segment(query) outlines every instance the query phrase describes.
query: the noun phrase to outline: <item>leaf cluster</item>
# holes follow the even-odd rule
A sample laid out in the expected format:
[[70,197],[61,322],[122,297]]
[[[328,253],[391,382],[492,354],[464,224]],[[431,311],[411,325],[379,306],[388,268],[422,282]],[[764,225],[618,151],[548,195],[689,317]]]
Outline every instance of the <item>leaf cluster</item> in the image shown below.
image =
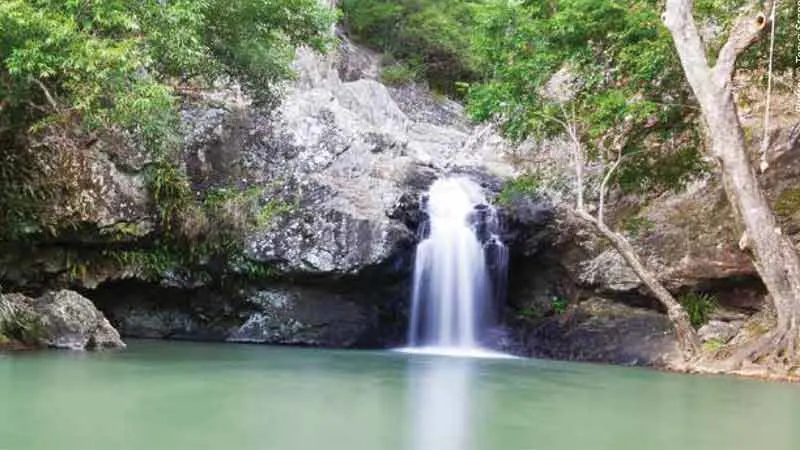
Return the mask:
[[456,96],[461,95],[457,82],[477,79],[478,75],[474,60],[469,36],[473,31],[473,9],[480,1],[446,0],[344,0],[341,5],[346,25],[351,33],[364,42],[392,55],[407,67],[418,67],[422,76],[434,90]]
[[494,0],[486,2],[476,9],[477,31],[473,40],[473,50],[485,79],[472,84],[468,96],[468,111],[477,121],[495,120],[500,122],[506,135],[517,140],[548,137],[562,133],[563,129],[553,118],[576,119],[581,141],[595,160],[616,159],[616,152],[609,149],[611,141],[619,140],[627,161],[617,176],[617,182],[632,190],[665,190],[679,187],[702,170],[699,134],[695,132],[698,114],[668,33],[660,18],[661,6],[658,1],[642,0],[624,3],[608,0],[567,0],[555,3],[547,2]]
[[[0,3],[0,161],[5,169],[0,172],[0,225],[6,238],[19,236],[41,227],[39,217],[47,208],[36,207],[59,187],[44,181],[55,172],[49,161],[61,154],[83,152],[100,138],[134,136],[137,145],[152,153],[154,160],[166,161],[179,146],[177,96],[181,86],[210,83],[225,78],[239,81],[259,105],[273,105],[280,82],[292,76],[290,65],[296,45],[306,44],[321,50],[326,44],[334,14],[316,0],[6,0]],[[178,176],[163,167],[152,178],[156,188],[170,186],[157,178]],[[156,192],[154,197],[176,199],[175,193]],[[159,205],[166,212],[175,205]],[[48,152],[52,157],[37,157]]]

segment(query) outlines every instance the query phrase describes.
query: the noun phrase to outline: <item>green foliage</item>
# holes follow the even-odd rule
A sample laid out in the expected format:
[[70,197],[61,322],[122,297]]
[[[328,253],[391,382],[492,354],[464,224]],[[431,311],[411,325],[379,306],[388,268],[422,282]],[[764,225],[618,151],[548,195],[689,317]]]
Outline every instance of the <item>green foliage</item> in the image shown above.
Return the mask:
[[637,237],[654,229],[655,225],[653,221],[646,217],[630,217],[624,221],[623,228],[627,233],[633,237]]
[[711,339],[703,343],[703,350],[707,352],[716,352],[725,346],[725,342],[719,339],[715,338],[716,339]]
[[396,63],[382,68],[380,76],[382,82],[389,85],[402,85],[414,82],[418,77],[418,70],[406,63]]
[[521,309],[517,312],[517,316],[522,319],[525,320],[536,322],[544,318],[545,317],[545,313],[544,309],[537,304],[534,303]]
[[689,316],[691,322],[693,326],[698,327],[706,323],[709,319],[710,315],[714,310],[718,303],[717,299],[712,295],[704,293],[699,293],[691,292],[680,297],[679,302],[683,305]]
[[[747,0],[697,0],[695,6],[696,15],[708,22],[713,23],[721,27],[721,31],[717,37],[706,44],[712,52],[712,63],[733,25],[736,18],[754,2]],[[776,29],[774,46],[774,71],[779,72],[795,69],[796,17],[796,9],[790,5],[778,3],[776,11]],[[759,70],[763,72],[768,63],[769,50],[768,38],[762,39],[763,45],[756,45],[746,51],[737,61],[738,67],[747,70]]]
[[536,323],[549,316],[559,316],[565,314],[569,306],[568,300],[556,295],[554,295],[542,301],[539,300],[533,301],[518,310],[516,315],[519,319]]
[[568,302],[564,299],[558,296],[553,296],[551,299],[551,305],[552,309],[556,315],[561,315],[565,313],[568,307]]
[[139,276],[152,281],[157,281],[169,273],[182,273],[193,279],[208,282],[214,280],[223,281],[230,276],[249,279],[265,279],[274,275],[270,265],[251,261],[243,257],[244,238],[253,230],[267,228],[276,216],[290,212],[295,205],[272,199],[264,200],[265,189],[255,187],[242,189],[226,188],[212,188],[205,192],[202,200],[195,200],[183,178],[167,175],[151,191],[163,196],[158,198],[162,214],[161,231],[158,239],[144,247],[129,249],[111,249],[101,252],[100,258],[76,258],[68,263],[68,276],[71,281],[81,280],[93,268],[109,264],[119,269],[134,270]]
[[183,215],[194,203],[193,195],[189,187],[189,181],[186,175],[177,164],[169,161],[162,157],[153,164],[149,166],[146,175],[146,180],[153,203],[156,207],[161,226],[167,231],[171,231],[176,221],[180,224]]
[[115,263],[117,267],[137,270],[145,279],[153,281],[159,280],[165,274],[180,267],[185,262],[182,257],[181,253],[163,245],[157,245],[152,248],[147,249],[125,250],[114,251],[110,250],[105,251],[101,254],[110,259]]
[[455,82],[476,80],[478,75],[472,55],[469,37],[472,29],[472,7],[480,1],[447,0],[344,0],[341,5],[346,23],[351,32],[366,43],[394,56],[412,67],[419,67],[419,73],[436,90],[453,95],[460,94]]
[[616,179],[623,192],[664,192],[671,191],[676,192],[684,189],[689,182],[710,170],[709,165],[704,161],[702,153],[697,149],[701,145],[699,136],[693,145],[681,146],[669,152],[659,153],[636,153],[627,158],[618,173]]
[[[609,142],[621,136],[625,161],[617,175],[617,182],[628,190],[665,190],[679,188],[702,170],[699,134],[695,132],[698,114],[668,33],[660,21],[661,7],[656,1],[645,0],[623,3],[607,0],[568,0],[557,3],[493,0],[476,7],[473,51],[485,80],[469,87],[468,112],[477,120],[499,120],[506,135],[512,139],[541,138],[564,133],[563,127],[552,118],[574,121],[591,159],[600,160],[616,158],[615,152],[607,152]],[[561,73],[572,96],[545,95],[549,82],[556,73]]]
[[[0,225],[5,239],[15,239],[28,233],[57,226],[41,214],[51,208],[47,200],[67,202],[58,195],[70,181],[52,180],[68,168],[79,166],[81,152],[99,138],[133,137],[154,155],[157,162],[150,175],[151,186],[168,190],[178,184],[179,170],[171,167],[171,156],[179,143],[175,90],[179,84],[204,83],[227,77],[240,81],[259,105],[273,104],[277,82],[292,76],[289,66],[296,45],[307,44],[320,49],[325,46],[333,15],[318,0],[90,0],[7,0],[0,3],[0,164]],[[160,204],[162,218],[171,215],[180,205]],[[176,192],[159,192],[154,197],[180,201]]]
[[542,183],[541,176],[536,173],[526,173],[512,180],[506,181],[498,197],[498,203],[502,205],[509,205],[516,198],[535,195],[541,188]]

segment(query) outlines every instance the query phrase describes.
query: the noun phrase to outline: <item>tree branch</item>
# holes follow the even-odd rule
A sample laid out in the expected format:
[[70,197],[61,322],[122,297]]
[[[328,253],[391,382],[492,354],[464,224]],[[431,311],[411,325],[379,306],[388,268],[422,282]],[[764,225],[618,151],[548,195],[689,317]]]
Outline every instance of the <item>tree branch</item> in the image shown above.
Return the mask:
[[604,223],[604,212],[605,198],[607,191],[607,186],[613,174],[617,169],[620,165],[623,159],[623,155],[620,147],[618,151],[617,159],[608,171],[605,176],[601,184],[600,189],[600,194],[598,212],[597,218],[600,223]]
[[576,175],[576,208],[581,211],[585,210],[583,193],[584,191],[583,168],[584,163],[581,144],[577,134],[577,130],[574,119],[575,113],[573,107],[571,120],[565,109],[563,104],[559,104],[561,110],[565,120],[539,113],[535,113],[545,119],[554,121],[562,126],[568,135],[571,142],[571,153],[574,164],[574,168]]
[[31,79],[43,92],[48,102],[53,109],[57,111],[61,111],[57,103],[54,99],[47,87],[37,78],[31,77]]
[[571,117],[567,113],[563,105],[559,105],[566,119],[564,125],[572,143],[572,149],[576,179],[576,208],[581,211],[585,209],[584,202],[584,160],[582,147],[577,132],[574,107],[573,106]]
[[[708,59],[700,35],[693,18],[693,0],[667,0],[665,13],[661,18],[670,31],[691,85],[705,84],[710,76]],[[701,93],[694,92],[699,97]]]
[[720,52],[714,70],[714,78],[720,88],[730,81],[735,70],[735,64],[740,54],[757,41],[761,33],[767,26],[770,20],[764,13],[756,13],[758,14],[740,17],[736,22],[731,31],[727,41],[722,48]]

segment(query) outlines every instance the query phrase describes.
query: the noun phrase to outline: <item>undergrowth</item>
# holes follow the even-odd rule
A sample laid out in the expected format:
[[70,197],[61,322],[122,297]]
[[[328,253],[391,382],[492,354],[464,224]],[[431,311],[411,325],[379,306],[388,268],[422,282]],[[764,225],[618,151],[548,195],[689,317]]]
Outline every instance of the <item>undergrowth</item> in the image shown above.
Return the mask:
[[708,322],[711,314],[717,306],[718,300],[712,294],[692,292],[679,297],[679,302],[683,305],[689,316],[691,324],[697,328]]

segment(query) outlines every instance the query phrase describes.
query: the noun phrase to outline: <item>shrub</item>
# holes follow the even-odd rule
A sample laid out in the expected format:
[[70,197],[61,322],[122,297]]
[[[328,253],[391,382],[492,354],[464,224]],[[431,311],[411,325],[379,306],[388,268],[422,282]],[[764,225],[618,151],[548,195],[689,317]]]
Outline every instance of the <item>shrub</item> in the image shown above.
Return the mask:
[[[392,54],[394,58],[418,68],[417,73],[429,83],[434,90],[456,96],[464,94],[456,87],[456,82],[477,80],[478,76],[471,48],[472,11],[471,2],[457,0],[345,0],[342,4],[345,22],[351,33],[364,42],[384,52]],[[407,76],[399,79],[404,82],[410,80]]]
[[383,83],[390,85],[402,85],[414,82],[418,76],[418,71],[410,65],[403,63],[395,63],[395,64],[385,67],[381,70],[380,78]]
[[716,307],[718,303],[717,299],[712,295],[704,293],[696,293],[692,292],[681,296],[679,300],[686,310],[693,326],[699,327],[706,323],[709,319],[710,315]]
[[561,315],[565,313],[568,307],[568,302],[564,299],[557,296],[551,297],[551,305],[553,312],[557,315]]
[[536,173],[526,173],[512,180],[505,182],[498,197],[498,203],[502,205],[508,205],[515,199],[519,197],[535,195],[541,187],[542,183],[542,180],[540,175]]

